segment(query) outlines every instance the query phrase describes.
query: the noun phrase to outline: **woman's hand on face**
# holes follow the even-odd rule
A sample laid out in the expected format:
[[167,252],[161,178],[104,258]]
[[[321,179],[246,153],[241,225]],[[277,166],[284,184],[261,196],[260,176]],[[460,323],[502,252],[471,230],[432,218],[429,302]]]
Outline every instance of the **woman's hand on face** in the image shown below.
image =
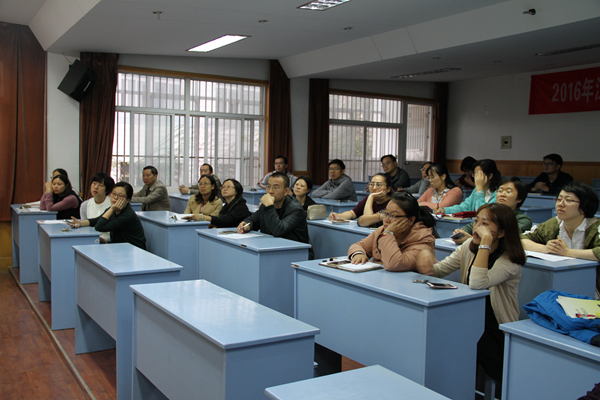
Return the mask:
[[364,254],[360,253],[355,255],[352,257],[351,263],[356,265],[357,264],[364,264],[369,261],[369,258]]
[[480,169],[475,173],[475,186],[477,191],[482,191],[484,188],[489,179],[487,175]]
[[408,218],[402,218],[393,222],[385,228],[385,231],[389,231],[393,232],[396,239],[403,237],[410,229],[412,225]]
[[477,235],[481,238],[481,243],[479,244],[486,245],[490,245],[492,244],[494,239],[491,231],[487,226],[481,225],[476,227],[475,228],[473,232],[478,234]]
[[[470,186],[475,187],[475,183],[473,177],[469,175],[466,175],[464,181]],[[462,188],[462,185],[461,186]]]
[[113,211],[121,211],[126,207],[127,203],[128,202],[124,199],[118,199],[118,201],[114,204],[112,206]]
[[48,193],[52,193],[52,185],[51,181],[45,183],[45,192]]
[[419,254],[416,261],[416,269],[419,273],[427,275],[433,275],[433,264],[437,262],[437,261],[433,253],[429,250],[423,249]]
[[385,201],[386,197],[387,197],[387,193],[385,190],[381,190],[381,191],[373,193],[370,194],[375,202],[379,201],[381,202]]

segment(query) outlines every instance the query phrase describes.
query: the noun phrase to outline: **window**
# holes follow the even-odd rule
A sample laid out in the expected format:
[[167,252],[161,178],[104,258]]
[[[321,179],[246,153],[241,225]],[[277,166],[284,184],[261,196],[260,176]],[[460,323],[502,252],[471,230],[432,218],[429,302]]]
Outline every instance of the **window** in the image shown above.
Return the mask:
[[257,84],[231,83],[175,77],[155,76],[133,73],[119,73],[119,77],[116,95],[116,114],[111,175],[116,179],[128,181],[134,186],[142,186],[142,167],[153,164],[159,171],[159,179],[168,186],[188,185],[199,180],[201,164],[208,163],[212,165],[216,175],[222,179],[235,178],[245,186],[253,185],[260,177],[259,173],[263,157],[261,144],[264,140],[265,86]]
[[[346,173],[355,181],[367,181],[369,177],[381,171],[380,158],[387,154],[398,155],[398,162],[425,160],[429,157],[430,150],[431,106],[427,105],[410,104],[398,99],[388,99],[339,94],[329,94],[330,127],[329,138],[329,159],[342,159],[346,165]],[[407,115],[407,120],[405,125],[402,115]],[[402,148],[406,149],[403,154]]]

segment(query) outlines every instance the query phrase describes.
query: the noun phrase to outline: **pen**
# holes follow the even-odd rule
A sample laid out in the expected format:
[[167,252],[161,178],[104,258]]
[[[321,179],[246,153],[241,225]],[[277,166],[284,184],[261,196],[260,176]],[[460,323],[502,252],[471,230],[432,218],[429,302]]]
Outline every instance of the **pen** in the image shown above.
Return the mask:
[[577,313],[576,316],[576,317],[581,318],[592,318],[594,319],[599,317],[599,315],[597,314],[581,314]]

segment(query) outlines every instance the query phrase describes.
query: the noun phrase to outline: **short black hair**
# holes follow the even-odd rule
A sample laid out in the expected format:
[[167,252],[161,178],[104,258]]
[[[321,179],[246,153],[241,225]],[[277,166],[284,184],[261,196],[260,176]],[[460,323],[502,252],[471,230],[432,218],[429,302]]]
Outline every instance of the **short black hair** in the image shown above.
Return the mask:
[[598,211],[599,203],[599,199],[592,187],[582,182],[573,181],[568,183],[561,188],[561,191],[569,192],[574,194],[578,199],[580,201],[579,206],[579,210],[581,210],[586,218],[593,218]]
[[290,181],[288,176],[285,174],[277,172],[275,172],[269,177],[269,181],[272,178],[282,178],[284,183],[284,188],[289,188]]
[[221,191],[222,189],[224,184],[229,181],[230,182],[232,183],[236,192],[235,198],[239,198],[243,196],[243,187],[241,183],[235,179],[231,178],[228,178],[223,182],[221,186]]
[[67,177],[68,179],[68,174],[66,170],[61,168],[58,168],[54,170],[53,173],[54,175],[54,172],[59,172],[60,175],[63,175]]
[[[208,179],[213,187],[209,196],[208,201],[208,202],[212,202],[217,198],[218,194],[218,189],[215,178],[211,175],[202,175],[198,181],[198,184],[200,184],[201,179],[204,178]],[[197,204],[202,204],[203,200],[203,196],[199,191],[195,196],[195,200]]]
[[282,159],[284,160],[284,164],[286,165],[288,164],[288,160],[287,157],[286,157],[282,155],[279,155],[275,157],[274,160],[275,162],[278,159]]
[[64,198],[69,195],[75,195],[77,194],[73,191],[72,186],[69,179],[67,175],[60,174],[52,178],[51,182],[52,182],[57,179],[60,179],[65,185],[65,190],[61,194],[57,194],[53,193],[53,199],[54,203],[56,203]]
[[335,164],[337,165],[343,170],[347,169],[343,161],[339,159],[334,159],[329,162],[328,166],[332,166],[330,165]]
[[111,192],[113,187],[115,184],[114,179],[107,174],[103,172],[97,172],[92,178],[92,183],[95,182],[102,183],[105,187],[105,192],[107,195]]
[[311,192],[313,187],[313,183],[311,179],[309,177],[302,175],[303,176],[299,176],[296,180],[295,183],[299,181],[300,180],[304,180],[307,186],[308,191],[307,194]]
[[543,160],[548,159],[560,166],[559,170],[561,168],[562,168],[563,163],[563,159],[560,155],[553,153],[551,154],[549,154],[543,157]]
[[489,190],[492,192],[496,191],[498,187],[501,180],[501,174],[497,167],[495,161],[491,159],[484,159],[476,162],[473,166],[474,171],[477,167],[480,167],[482,171],[485,175],[493,175],[490,179],[490,185]]
[[474,165],[477,161],[476,159],[470,156],[468,156],[463,159],[461,163],[460,170],[464,173],[469,172],[474,170]]
[[126,192],[127,200],[131,200],[131,199],[133,196],[133,188],[129,183],[124,181],[120,181],[113,186],[113,191],[115,187],[122,187],[124,188]]
[[442,163],[434,163],[427,169],[427,173],[428,175],[430,170],[431,171],[435,172],[438,176],[446,175],[444,182],[446,188],[450,189],[455,187],[455,185],[450,176],[449,170],[448,169],[446,165]]
[[404,191],[395,192],[391,195],[390,202],[393,202],[403,210],[408,218],[415,217],[415,223],[422,222],[427,228],[435,228],[436,222],[428,207],[419,205],[417,200],[411,193]]
[[213,167],[210,164],[206,163],[205,163],[201,165],[201,167],[204,166],[208,166],[209,170],[212,175],[213,171]]
[[158,175],[158,173],[157,169],[153,166],[152,166],[148,165],[150,166],[146,166],[143,168],[143,172],[145,170],[150,170],[153,175]]
[[380,162],[383,162],[384,159],[388,157],[393,161],[391,162],[397,162],[397,158],[393,155],[391,154],[387,154],[389,155],[385,155],[380,158]]
[[515,176],[509,176],[511,177],[506,177],[500,182],[499,187],[507,183],[513,183],[517,191],[517,208],[521,207],[526,199],[529,191],[528,185],[521,181],[519,177]]

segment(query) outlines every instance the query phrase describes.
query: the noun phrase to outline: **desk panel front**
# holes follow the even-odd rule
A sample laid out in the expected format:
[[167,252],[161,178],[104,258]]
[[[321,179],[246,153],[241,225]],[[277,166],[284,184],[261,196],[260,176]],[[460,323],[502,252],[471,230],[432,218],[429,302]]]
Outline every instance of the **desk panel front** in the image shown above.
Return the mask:
[[307,221],[309,234],[314,253],[315,259],[323,259],[335,256],[343,256],[347,255],[348,250],[351,245],[367,237],[373,230],[363,227],[359,227],[355,221],[352,221],[348,224],[334,224],[327,220],[315,220],[311,221]]
[[321,334],[316,337],[317,343],[366,365],[378,364],[450,398],[457,399],[473,398],[475,388],[476,345],[484,329],[485,296],[490,293],[486,290],[472,290],[467,286],[459,284],[457,290],[434,290],[423,284],[412,283],[413,279],[431,278],[412,272],[396,273],[379,270],[355,274],[350,272],[319,266],[317,261],[295,263],[296,318],[321,329]]

